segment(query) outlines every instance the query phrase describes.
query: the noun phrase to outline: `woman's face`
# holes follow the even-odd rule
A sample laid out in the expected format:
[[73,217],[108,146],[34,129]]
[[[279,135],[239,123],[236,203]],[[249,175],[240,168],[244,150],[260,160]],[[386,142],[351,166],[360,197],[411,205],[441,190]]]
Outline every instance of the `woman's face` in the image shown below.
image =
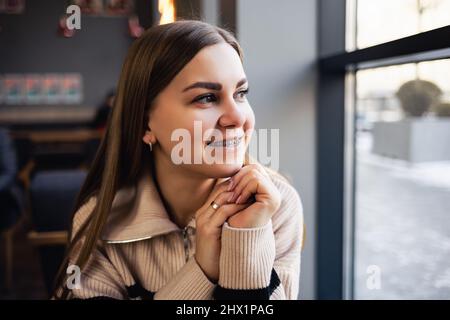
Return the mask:
[[163,157],[184,168],[206,176],[215,178],[231,176],[241,168],[244,162],[245,152],[248,146],[254,126],[255,118],[251,107],[246,97],[246,92],[248,85],[241,61],[236,51],[229,44],[223,43],[203,48],[177,75],[165,89],[156,98],[149,119],[149,126],[152,131],[147,131],[143,139],[147,144],[150,140],[154,145],[153,152],[154,157]]

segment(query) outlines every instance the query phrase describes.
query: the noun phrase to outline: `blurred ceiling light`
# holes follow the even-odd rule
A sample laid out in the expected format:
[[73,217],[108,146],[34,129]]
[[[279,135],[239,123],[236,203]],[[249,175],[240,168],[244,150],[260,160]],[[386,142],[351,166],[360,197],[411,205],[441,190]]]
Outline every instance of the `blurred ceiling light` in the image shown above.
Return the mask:
[[158,3],[158,9],[160,13],[160,19],[159,23],[160,25],[170,23],[175,21],[175,9],[174,0],[159,0]]

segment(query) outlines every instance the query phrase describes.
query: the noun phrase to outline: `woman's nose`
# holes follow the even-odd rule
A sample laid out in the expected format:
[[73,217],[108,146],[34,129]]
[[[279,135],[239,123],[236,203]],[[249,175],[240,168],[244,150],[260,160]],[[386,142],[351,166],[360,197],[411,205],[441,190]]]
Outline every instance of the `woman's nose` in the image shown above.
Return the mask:
[[219,119],[219,124],[223,127],[242,127],[245,121],[245,117],[244,108],[240,108],[240,106],[232,99],[231,99],[224,102],[223,109],[223,113]]

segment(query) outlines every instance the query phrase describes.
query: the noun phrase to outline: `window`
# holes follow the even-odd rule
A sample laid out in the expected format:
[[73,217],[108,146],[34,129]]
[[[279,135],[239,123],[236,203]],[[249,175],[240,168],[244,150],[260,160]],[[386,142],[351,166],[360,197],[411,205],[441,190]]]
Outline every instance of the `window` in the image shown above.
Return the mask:
[[450,24],[450,0],[357,0],[357,48],[363,48],[379,44],[415,34],[445,26]]
[[[353,198],[354,202],[353,269],[353,298],[358,299],[435,299],[450,298],[450,207],[450,59],[431,60],[360,70],[356,68],[355,77],[354,142],[353,168],[346,168],[354,173]],[[356,4],[356,48],[364,48],[448,25],[450,21],[450,0],[384,0],[380,1],[358,0]]]
[[441,299],[450,298],[450,115],[450,60],[446,59],[363,70],[356,72],[356,84],[355,189],[355,265],[354,298],[359,299]]
[[[450,0],[338,0],[334,1],[322,0],[319,7],[320,25],[320,44],[324,44],[324,52],[336,52],[331,55],[321,57],[319,62],[318,135],[318,298],[391,299],[450,299],[450,71]],[[339,4],[348,7],[346,12],[339,11]]]

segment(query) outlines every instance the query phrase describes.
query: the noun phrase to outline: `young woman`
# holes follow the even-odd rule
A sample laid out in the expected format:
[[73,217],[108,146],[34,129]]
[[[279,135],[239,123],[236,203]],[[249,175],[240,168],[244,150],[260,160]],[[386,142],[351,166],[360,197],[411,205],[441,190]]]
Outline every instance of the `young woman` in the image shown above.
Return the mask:
[[[107,125],[105,135],[78,198],[70,236],[71,242],[57,280],[54,298],[173,299],[296,299],[298,294],[303,224],[300,198],[293,187],[278,174],[256,163],[250,163],[246,152],[255,122],[254,114],[246,97],[248,86],[242,63],[243,55],[239,45],[230,32],[203,22],[188,20],[152,27],[132,44],[123,67],[112,112]],[[188,146],[178,153],[179,142],[173,135],[180,130],[191,138],[183,140]],[[208,154],[223,154],[234,161],[207,161]],[[174,161],[177,156],[195,161]],[[199,128],[205,134],[198,135]]]

